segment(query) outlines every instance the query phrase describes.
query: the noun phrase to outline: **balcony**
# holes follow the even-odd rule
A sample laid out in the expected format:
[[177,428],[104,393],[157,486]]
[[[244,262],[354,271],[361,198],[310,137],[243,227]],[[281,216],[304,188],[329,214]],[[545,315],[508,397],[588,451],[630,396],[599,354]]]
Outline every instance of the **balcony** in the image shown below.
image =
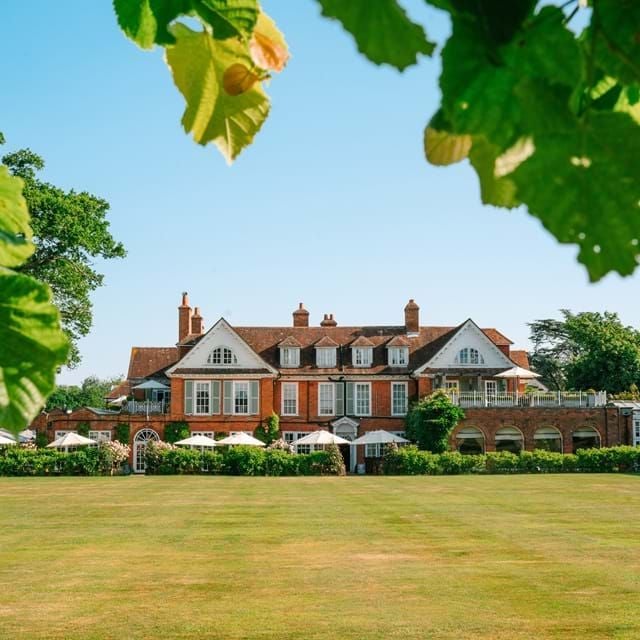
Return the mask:
[[453,403],[463,408],[509,408],[513,407],[532,408],[553,408],[557,407],[572,408],[585,408],[604,407],[607,402],[607,392],[555,391],[542,391],[523,394],[516,392],[485,392],[465,391],[461,392],[448,390],[447,394]]
[[152,400],[140,401],[130,400],[123,407],[123,413],[148,415],[155,414],[163,414],[168,412],[169,408],[169,403],[162,401],[154,401]]

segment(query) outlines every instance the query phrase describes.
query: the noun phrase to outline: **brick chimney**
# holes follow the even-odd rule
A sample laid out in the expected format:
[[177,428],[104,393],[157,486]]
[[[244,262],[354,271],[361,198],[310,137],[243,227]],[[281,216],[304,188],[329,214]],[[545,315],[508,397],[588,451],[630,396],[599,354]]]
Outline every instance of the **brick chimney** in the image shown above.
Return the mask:
[[180,342],[190,334],[191,330],[192,309],[189,305],[188,292],[182,292],[182,304],[178,307],[179,317],[178,342]]
[[299,303],[299,308],[294,311],[292,315],[293,317],[293,327],[309,327],[309,313],[304,307],[302,302]]
[[194,312],[191,318],[191,334],[196,335],[202,335],[204,332],[204,322],[203,318],[200,314],[200,310],[199,307],[195,307]]
[[419,335],[419,306],[415,303],[414,299],[410,299],[404,309],[405,321],[405,327],[407,335],[412,336]]
[[320,324],[321,327],[333,327],[337,326],[337,322],[334,318],[333,314],[324,314],[324,317]]

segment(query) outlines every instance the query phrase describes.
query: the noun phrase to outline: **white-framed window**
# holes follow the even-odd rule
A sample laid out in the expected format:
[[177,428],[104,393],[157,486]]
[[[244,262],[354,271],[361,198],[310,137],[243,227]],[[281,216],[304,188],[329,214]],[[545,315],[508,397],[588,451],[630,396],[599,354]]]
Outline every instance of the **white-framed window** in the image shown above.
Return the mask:
[[294,416],[298,415],[298,382],[286,382],[282,384],[282,416]]
[[300,364],[300,347],[280,347],[280,363],[282,367],[298,367]]
[[640,411],[633,411],[633,446],[640,446]]
[[193,431],[189,434],[192,436],[204,436],[209,438],[214,439],[215,435],[215,432],[211,431]]
[[205,382],[196,381],[194,385],[195,402],[194,411],[194,415],[210,415],[210,381],[203,381]]
[[354,383],[354,415],[359,416],[366,416],[371,414],[371,385],[368,383]]
[[459,351],[455,359],[455,363],[462,365],[473,365],[484,364],[484,359],[482,355],[477,349],[470,347],[465,347]]
[[285,441],[290,444],[296,440],[303,437],[309,433],[305,432],[284,431],[283,430],[282,434]]
[[445,389],[457,392],[459,391],[459,380],[446,380],[445,383]]
[[111,430],[90,430],[88,433],[88,437],[93,440],[97,442],[110,442],[112,438],[111,437]]
[[388,362],[389,366],[408,366],[409,362],[409,347],[389,347],[388,350]]
[[369,367],[372,365],[373,357],[373,347],[352,347],[353,361],[353,367]]
[[408,403],[408,386],[407,382],[391,382],[391,401],[392,415],[404,415],[407,413]]
[[301,445],[297,445],[296,447],[297,453],[302,454],[307,454],[311,452],[311,445],[309,444],[303,444]]
[[56,430],[54,433],[54,439],[57,439],[69,433],[77,433],[77,431],[75,430]]
[[207,360],[207,364],[219,365],[224,366],[237,365],[238,361],[236,356],[230,348],[226,347],[217,347],[210,353]]
[[316,366],[319,368],[334,368],[336,365],[336,347],[316,347]]
[[384,456],[386,444],[382,443],[370,443],[365,445],[365,457],[370,458],[379,458]]
[[233,413],[238,414],[249,414],[249,383],[246,381],[233,381]]
[[318,386],[318,415],[325,416],[331,416],[336,415],[335,399],[335,383],[331,382],[321,382]]

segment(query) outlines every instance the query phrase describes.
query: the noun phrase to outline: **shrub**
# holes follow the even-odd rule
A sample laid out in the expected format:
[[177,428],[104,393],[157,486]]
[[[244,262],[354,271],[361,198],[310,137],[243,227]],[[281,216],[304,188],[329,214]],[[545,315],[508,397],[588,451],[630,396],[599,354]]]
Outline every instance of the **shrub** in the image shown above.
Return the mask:
[[277,439],[279,434],[279,417],[274,411],[268,418],[267,417],[264,421],[255,431],[255,437],[259,439],[263,442],[268,445]]
[[88,437],[90,426],[88,422],[79,422],[76,429],[78,434],[85,437]]
[[202,462],[201,471],[205,473],[218,475],[223,473],[224,467],[224,458],[222,454],[216,451],[204,451],[202,454]]
[[520,456],[513,453],[504,451],[505,452],[492,452],[485,454],[485,466],[486,472],[491,474],[512,473],[519,471],[519,464]]
[[35,439],[35,443],[37,448],[44,448],[46,447],[48,443],[48,439],[46,433],[43,431],[37,431]]
[[165,441],[172,444],[178,441],[189,437],[190,434],[188,424],[183,421],[175,421],[173,422],[169,422],[165,427],[164,437]]
[[440,455],[439,462],[439,466],[443,474],[448,475],[453,475],[473,473],[482,473],[485,469],[485,455],[464,455],[458,452],[445,452]]
[[115,439],[121,443],[128,445],[130,441],[130,425],[127,423],[118,423],[115,428]]
[[224,472],[230,475],[255,476],[264,475],[265,467],[266,452],[261,447],[247,446],[235,446],[229,448],[224,455]]
[[406,438],[416,441],[420,448],[436,453],[441,453],[449,449],[449,437],[453,429],[464,417],[464,411],[459,407],[453,404],[445,392],[437,391],[412,405],[405,419]]
[[264,469],[265,476],[289,476],[298,474],[298,469],[297,456],[290,453],[282,449],[274,448],[265,450]]

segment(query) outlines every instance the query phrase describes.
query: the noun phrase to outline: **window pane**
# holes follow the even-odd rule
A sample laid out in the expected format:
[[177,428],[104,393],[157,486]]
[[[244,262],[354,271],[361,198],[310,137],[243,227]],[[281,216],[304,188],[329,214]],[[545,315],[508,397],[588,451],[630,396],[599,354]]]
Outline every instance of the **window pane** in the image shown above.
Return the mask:
[[397,415],[402,415],[406,413],[407,409],[407,386],[403,383],[392,383],[392,414]]
[[335,415],[334,400],[334,383],[319,383],[319,415]]
[[234,385],[234,412],[238,414],[248,414],[249,407],[248,404],[248,382],[236,382]]
[[209,414],[209,396],[210,386],[209,382],[195,382],[195,414]]
[[368,415],[370,412],[370,388],[368,384],[356,383],[355,386],[355,415]]

